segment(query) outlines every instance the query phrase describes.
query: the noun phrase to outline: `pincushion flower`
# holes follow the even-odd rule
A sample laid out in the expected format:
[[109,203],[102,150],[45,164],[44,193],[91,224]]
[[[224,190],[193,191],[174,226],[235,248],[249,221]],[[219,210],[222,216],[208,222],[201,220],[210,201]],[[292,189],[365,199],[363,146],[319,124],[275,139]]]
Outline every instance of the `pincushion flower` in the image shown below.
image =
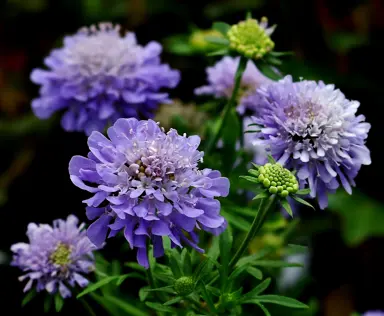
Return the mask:
[[159,103],[168,102],[168,93],[161,92],[161,88],[174,88],[179,82],[179,72],[160,62],[161,44],[152,41],[145,46],[138,45],[134,33],[130,33],[120,36],[120,27],[107,23],[102,23],[97,27],[83,28],[73,35],[64,38],[64,46],[58,49],[54,49],[44,61],[49,70],[37,69],[33,70],[31,78],[34,83],[41,85],[39,97],[32,102],[32,108],[36,116],[42,119],[48,118],[55,112],[61,110],[65,111],[61,121],[62,127],[68,131],[83,131],[88,135],[95,130],[101,131],[109,124],[113,124],[119,117],[136,117],[151,118]]
[[153,242],[155,258],[164,255],[162,236],[169,236],[173,246],[189,245],[200,251],[198,247],[196,230],[202,229],[217,235],[225,229],[226,221],[220,214],[220,203],[214,197],[227,196],[229,189],[229,180],[221,176],[219,171],[207,169],[199,170],[198,165],[204,154],[197,150],[201,139],[197,136],[181,136],[173,129],[166,133],[152,120],[139,120],[131,118],[118,120],[108,131],[109,139],[98,132],[93,132],[87,141],[90,151],[87,158],[80,156],[74,156],[69,163],[69,171],[72,182],[78,187],[95,194],[89,199],[84,201],[87,205],[87,215],[90,220],[97,220],[88,227],[88,236],[97,247],[103,243],[110,229],[109,236],[113,236],[122,230],[131,248],[137,248],[137,260],[143,266],[148,268],[147,241]]
[[260,131],[252,134],[256,136],[257,143],[268,148],[272,156],[280,163],[297,172],[301,187],[308,183],[311,197],[317,197],[321,208],[325,208],[328,204],[327,193],[335,191],[341,184],[348,193],[352,192],[351,187],[355,185],[354,179],[362,166],[371,164],[370,152],[365,144],[371,124],[365,122],[365,117],[361,115],[355,116],[360,102],[347,100],[343,93],[332,85],[327,85],[322,82],[308,81],[292,82],[292,77],[288,76],[278,82],[263,86],[258,91],[259,99],[257,103],[260,107],[260,115],[253,118],[254,122],[260,126]]
[[364,312],[363,316],[384,316],[384,312],[382,311],[369,311],[365,313]]
[[66,220],[59,219],[54,221],[52,226],[45,224],[41,224],[29,223],[27,231],[27,235],[29,239],[29,243],[17,243],[11,246],[11,250],[14,254],[11,265],[19,267],[25,274],[18,279],[22,280],[29,279],[24,289],[24,292],[29,291],[36,280],[36,291],[45,290],[52,294],[58,291],[63,298],[71,296],[71,290],[67,287],[74,287],[77,283],[80,287],[84,287],[88,284],[88,280],[82,275],[89,273],[95,269],[93,253],[91,252],[97,248],[91,243],[84,229],[84,224],[78,225],[78,220],[74,215],[70,215]]
[[[235,58],[226,56],[215,64],[213,67],[209,67],[206,69],[208,85],[197,88],[195,90],[195,95],[211,95],[217,98],[221,98],[230,99],[234,88],[234,82],[235,74],[240,60],[239,56]],[[238,105],[237,109],[240,114],[244,114],[248,108],[253,114],[257,108],[256,104],[253,101],[255,97],[254,94],[259,86],[272,82],[272,80],[263,75],[256,67],[253,62],[248,61],[247,65],[242,77],[238,94]]]

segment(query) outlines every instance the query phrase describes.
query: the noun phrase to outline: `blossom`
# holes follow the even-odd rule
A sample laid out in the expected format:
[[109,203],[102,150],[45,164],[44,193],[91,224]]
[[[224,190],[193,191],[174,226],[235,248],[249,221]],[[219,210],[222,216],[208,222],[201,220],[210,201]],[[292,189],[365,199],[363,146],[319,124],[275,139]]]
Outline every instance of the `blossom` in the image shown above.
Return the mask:
[[120,27],[107,23],[101,23],[98,28],[94,26],[80,29],[75,35],[64,37],[64,47],[53,50],[49,56],[44,61],[49,70],[35,69],[31,75],[31,80],[35,83],[41,85],[39,97],[32,102],[32,108],[36,116],[42,119],[49,118],[55,111],[66,110],[61,120],[62,127],[68,131],[84,131],[88,135],[94,130],[102,131],[109,124],[113,124],[119,117],[138,117],[151,118],[159,103],[168,102],[168,94],[160,91],[163,88],[174,88],[179,82],[179,72],[160,62],[161,45],[156,42],[150,42],[145,47],[138,44],[134,33],[127,32],[124,36],[120,36]]
[[[209,67],[206,69],[208,85],[200,87],[195,89],[195,94],[200,95],[212,95],[217,98],[224,98],[228,99],[231,97],[234,87],[235,75],[240,59],[239,57],[234,58],[232,57],[226,56],[216,63],[213,67]],[[238,94],[238,105],[237,109],[240,114],[244,114],[247,108],[254,114],[257,109],[256,105],[253,101],[255,97],[254,94],[260,85],[272,82],[272,80],[263,75],[256,67],[253,62],[248,61],[247,65],[242,77]]]
[[73,215],[69,215],[66,220],[59,219],[54,221],[52,226],[45,224],[41,224],[29,223],[27,231],[27,235],[29,239],[29,243],[17,243],[11,246],[11,251],[14,253],[11,265],[19,267],[25,274],[18,279],[21,281],[29,279],[24,289],[25,292],[30,290],[35,280],[37,282],[36,287],[37,291],[46,290],[52,294],[58,291],[63,298],[71,296],[71,292],[68,288],[68,286],[74,287],[77,283],[80,287],[84,287],[88,284],[88,280],[82,274],[87,274],[95,269],[93,253],[91,252],[97,248],[90,241],[86,235],[84,228],[84,224],[78,225],[78,219]]
[[367,312],[362,315],[364,316],[384,316],[384,312],[382,311],[367,311]]
[[308,81],[293,82],[289,75],[279,81],[262,87],[258,91],[259,99],[257,103],[260,107],[258,116],[253,118],[254,122],[260,126],[261,130],[253,134],[257,143],[266,147],[277,161],[291,169],[297,170],[300,186],[309,185],[311,197],[317,197],[321,208],[325,208],[328,204],[327,193],[335,191],[341,184],[348,193],[352,192],[351,187],[355,185],[354,179],[362,166],[371,164],[370,153],[365,143],[371,125],[365,122],[365,117],[361,115],[355,116],[360,102],[347,100],[343,93],[332,85],[327,85],[322,82]]
[[84,201],[87,205],[86,212],[89,219],[94,221],[88,229],[88,236],[97,247],[103,243],[110,229],[109,238],[122,230],[131,248],[137,248],[137,260],[143,266],[148,268],[147,243],[148,239],[153,242],[155,258],[164,255],[162,236],[169,236],[173,246],[182,247],[182,243],[189,245],[203,252],[197,245],[198,240],[196,230],[204,230],[219,235],[226,227],[226,221],[220,214],[220,203],[214,197],[227,196],[229,189],[229,180],[221,176],[219,171],[208,169],[198,170],[198,162],[202,160],[203,153],[197,150],[201,139],[197,136],[181,136],[173,129],[166,133],[152,120],[138,120],[134,118],[117,120],[108,130],[109,139],[98,132],[93,132],[88,139],[89,152],[88,157],[74,156],[69,163],[69,171],[72,182],[80,188],[95,194],[89,199]]

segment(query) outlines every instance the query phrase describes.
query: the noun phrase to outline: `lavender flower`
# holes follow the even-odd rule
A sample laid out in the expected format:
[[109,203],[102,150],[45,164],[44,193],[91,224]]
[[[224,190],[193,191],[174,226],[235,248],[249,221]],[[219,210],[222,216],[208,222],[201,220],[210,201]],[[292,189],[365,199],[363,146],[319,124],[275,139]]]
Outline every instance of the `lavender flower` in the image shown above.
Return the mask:
[[[195,90],[195,95],[212,95],[217,98],[224,98],[229,99],[231,96],[233,91],[235,74],[237,69],[240,58],[234,58],[226,56],[212,67],[208,67],[206,71],[207,75],[208,85],[197,88]],[[243,74],[240,85],[239,94],[238,105],[237,109],[240,114],[244,114],[247,109],[251,110],[254,113],[257,109],[257,105],[253,102],[254,98],[254,93],[260,85],[272,82],[269,78],[265,77],[256,67],[251,61],[249,61]]]
[[29,243],[19,243],[12,245],[11,250],[14,254],[11,265],[18,267],[26,273],[18,279],[22,281],[29,278],[23,292],[30,290],[34,281],[38,282],[36,286],[37,291],[47,290],[50,293],[54,293],[58,290],[61,296],[64,298],[71,296],[71,292],[68,288],[68,286],[74,287],[76,283],[81,287],[85,287],[89,281],[82,275],[90,273],[94,268],[94,258],[92,252],[96,248],[87,237],[85,231],[82,231],[84,224],[78,225],[78,220],[74,215],[70,215],[66,220],[55,220],[52,226],[45,224],[40,224],[30,223],[28,226],[27,235],[29,239]]
[[194,229],[201,229],[218,235],[226,228],[226,221],[219,213],[221,204],[214,197],[227,196],[229,189],[229,180],[221,176],[219,171],[207,169],[199,170],[198,165],[204,154],[197,149],[201,139],[197,136],[181,136],[172,128],[167,134],[153,120],[139,121],[134,118],[117,120],[115,124],[107,130],[110,140],[98,132],[93,132],[88,139],[90,151],[87,158],[80,156],[74,156],[69,163],[69,171],[72,182],[78,187],[94,194],[90,199],[83,201],[88,205],[86,212],[89,220],[98,219],[88,228],[88,236],[97,247],[103,243],[110,229],[109,238],[122,230],[131,248],[138,248],[137,259],[142,266],[148,267],[147,246],[147,239],[153,242],[155,258],[164,255],[162,236],[169,236],[173,246],[189,245],[202,252],[204,251],[197,246],[197,235]]
[[307,182],[311,190],[310,197],[318,197],[320,207],[324,208],[328,205],[327,192],[334,192],[341,183],[348,193],[352,192],[351,186],[355,185],[354,179],[362,165],[367,165],[371,164],[370,153],[365,143],[370,126],[363,115],[355,115],[360,102],[347,100],[344,95],[332,85],[327,85],[322,82],[308,81],[292,82],[292,77],[288,76],[278,82],[263,86],[258,91],[259,99],[257,103],[260,107],[260,115],[253,118],[255,123],[261,126],[261,131],[251,135],[256,135],[257,143],[269,149],[273,157],[288,168],[298,170],[297,174],[302,188]]
[[168,94],[160,92],[161,88],[174,88],[179,81],[179,71],[171,70],[168,65],[161,64],[159,56],[162,49],[160,44],[156,42],[151,42],[144,47],[138,44],[133,33],[126,33],[122,38],[119,33],[119,26],[114,27],[108,23],[101,23],[98,28],[94,27],[80,29],[75,35],[64,37],[64,47],[53,50],[45,60],[45,64],[50,70],[35,69],[31,74],[31,78],[34,83],[41,85],[40,97],[32,101],[32,108],[36,116],[42,119],[50,117],[54,112],[65,109],[61,122],[63,128],[68,131],[84,131],[88,135],[95,130],[101,131],[109,124],[113,124],[119,117],[138,117],[151,118],[159,103],[168,102]]
[[382,311],[369,311],[365,313],[364,312],[363,316],[384,316],[384,312]]

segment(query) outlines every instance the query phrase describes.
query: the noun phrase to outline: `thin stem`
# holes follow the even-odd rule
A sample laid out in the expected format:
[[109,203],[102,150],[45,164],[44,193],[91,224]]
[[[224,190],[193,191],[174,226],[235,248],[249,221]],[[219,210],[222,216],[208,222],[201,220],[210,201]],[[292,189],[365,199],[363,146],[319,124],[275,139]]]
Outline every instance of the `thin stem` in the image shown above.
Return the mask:
[[205,150],[207,156],[211,151],[218,141],[221,135],[224,126],[231,109],[235,106],[235,104],[239,88],[240,88],[241,79],[246,67],[247,62],[247,58],[242,56],[240,59],[237,70],[235,75],[235,79],[234,88],[230,99],[225,106],[221,115],[221,119],[219,121],[219,125],[215,134],[214,133],[214,137],[209,140]]
[[85,309],[88,311],[89,315],[94,316],[96,316],[96,314],[92,309],[91,307],[85,299],[86,298],[81,298],[80,300]]
[[247,248],[250,242],[258,232],[262,226],[265,220],[268,213],[275,204],[276,196],[272,195],[267,199],[269,200],[263,199],[261,200],[258,211],[254,219],[250,229],[244,240],[229,264],[229,267],[232,268],[236,265],[237,261],[240,259],[244,252]]

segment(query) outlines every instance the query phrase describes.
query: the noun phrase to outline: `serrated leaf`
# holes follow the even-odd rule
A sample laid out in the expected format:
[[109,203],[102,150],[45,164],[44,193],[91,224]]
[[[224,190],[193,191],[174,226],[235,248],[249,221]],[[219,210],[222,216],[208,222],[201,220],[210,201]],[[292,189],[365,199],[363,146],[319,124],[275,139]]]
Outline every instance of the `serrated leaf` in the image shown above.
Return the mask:
[[214,22],[212,28],[217,31],[221,33],[222,35],[226,36],[227,33],[231,27],[230,25],[224,22]]
[[77,298],[79,298],[98,289],[114,280],[118,279],[121,276],[111,276],[104,278],[97,282],[92,284],[90,284],[86,287],[87,288],[77,295]]
[[246,269],[247,272],[254,277],[259,280],[262,280],[263,276],[263,275],[262,271],[256,268],[251,266]]
[[308,308],[308,305],[305,304],[300,302],[295,299],[287,297],[276,295],[261,295],[263,296],[258,296],[255,300],[258,302],[275,304],[292,308],[297,308],[299,309]]
[[252,200],[263,199],[267,198],[271,195],[265,191],[263,192],[262,192],[255,196]]
[[22,308],[23,307],[31,301],[36,295],[37,294],[36,290],[32,289],[34,290],[29,291],[23,299],[21,303]]
[[184,298],[182,297],[178,296],[164,303],[163,305],[167,306],[172,305],[179,302]]
[[107,295],[103,297],[106,301],[107,301],[118,307],[123,310],[128,314],[126,315],[137,316],[147,316],[148,314],[137,307],[133,305],[132,305],[125,300],[120,299],[114,296]]
[[62,309],[64,304],[64,300],[61,296],[60,294],[56,294],[54,297],[55,308],[56,312],[60,312]]
[[144,272],[147,270],[144,267],[135,262],[128,262],[123,264],[125,265],[123,266],[126,266],[138,271]]
[[287,212],[291,217],[293,217],[293,213],[290,205],[288,201],[284,198],[282,199],[281,200],[281,204],[282,206]]
[[206,41],[213,44],[225,46],[228,46],[230,42],[229,41],[228,39],[222,37],[212,36],[205,36],[204,39]]
[[269,286],[271,282],[271,278],[267,278],[249,292],[243,295],[240,301],[243,302],[248,301],[246,300],[254,299],[259,294],[265,291]]
[[139,298],[141,302],[145,301],[147,297],[149,294],[150,293],[146,290],[150,288],[149,286],[145,286],[145,287],[140,288],[138,295],[139,295]]
[[297,267],[303,267],[303,264],[297,263],[292,263],[284,261],[276,260],[257,260],[252,263],[252,265],[263,267],[278,268]]
[[293,195],[292,194],[292,198],[298,202],[307,206],[313,209],[314,210],[315,210],[314,206],[311,205],[311,204],[297,196]]
[[307,189],[302,189],[297,191],[295,194],[300,195],[306,195],[310,193],[311,191],[311,189],[309,188],[305,188]]
[[154,310],[158,311],[163,312],[173,313],[175,315],[177,314],[177,310],[168,306],[160,304],[161,303],[149,302],[145,302],[146,305]]

